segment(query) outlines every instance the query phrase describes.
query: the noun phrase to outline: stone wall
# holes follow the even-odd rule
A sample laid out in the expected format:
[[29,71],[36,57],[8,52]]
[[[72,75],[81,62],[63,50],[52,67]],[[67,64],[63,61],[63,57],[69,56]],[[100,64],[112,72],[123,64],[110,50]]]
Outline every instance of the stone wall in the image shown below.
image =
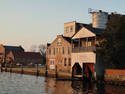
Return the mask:
[[115,69],[106,69],[105,72],[105,80],[110,81],[108,80],[117,81],[125,81],[125,70]]

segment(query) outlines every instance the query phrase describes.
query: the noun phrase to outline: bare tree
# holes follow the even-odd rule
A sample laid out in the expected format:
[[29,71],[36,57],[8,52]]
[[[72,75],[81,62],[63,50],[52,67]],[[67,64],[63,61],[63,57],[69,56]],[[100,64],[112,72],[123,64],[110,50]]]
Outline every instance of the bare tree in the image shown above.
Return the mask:
[[43,57],[43,62],[45,65],[46,59],[46,48],[47,50],[46,45],[42,44],[41,43],[38,47],[38,51],[40,52]]
[[38,47],[39,52],[44,56],[45,56],[46,52],[46,45],[42,44],[41,43]]
[[37,46],[35,45],[31,45],[30,50],[32,52],[36,52],[37,48]]

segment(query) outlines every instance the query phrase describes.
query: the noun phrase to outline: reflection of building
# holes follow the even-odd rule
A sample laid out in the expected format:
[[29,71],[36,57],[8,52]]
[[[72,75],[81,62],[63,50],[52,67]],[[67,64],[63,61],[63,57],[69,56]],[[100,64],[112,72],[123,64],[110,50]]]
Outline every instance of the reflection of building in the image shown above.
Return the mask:
[[[73,76],[75,77],[79,77],[84,76],[91,79],[95,76],[95,63],[97,62],[96,59],[96,54],[93,52],[96,51],[96,46],[99,42],[101,39],[100,40],[100,35],[104,30],[106,28],[106,24],[108,19],[108,13],[100,11],[95,11],[97,12],[91,11],[89,12],[92,13],[93,17],[93,22],[91,26],[91,24],[87,24],[79,23],[75,21],[66,23],[64,25],[64,36],[59,35],[52,43],[47,46],[47,66],[49,70],[54,69],[57,65],[57,69],[63,71],[68,71],[72,72]],[[66,53],[69,51],[64,49],[69,47],[70,51],[71,51],[69,57],[66,55],[68,54],[64,54],[64,52]],[[65,65],[68,65],[68,58],[70,58],[71,62],[71,63],[70,67],[66,67]],[[66,39],[67,36],[70,40],[68,44],[67,41],[63,41],[61,40],[66,40]],[[59,52],[58,54],[58,50],[59,48]]]
[[[48,93],[51,93],[51,94],[72,94],[72,92],[75,92],[75,91],[73,91],[73,89],[72,89],[71,84],[72,82],[71,81],[57,81],[55,79],[52,78],[46,78],[46,85],[45,86],[46,86],[46,90]],[[75,93],[75,94],[78,94],[78,93]],[[74,94],[74,93],[73,94]]]
[[92,84],[86,83],[84,83],[80,81],[58,81],[52,78],[46,78],[46,86],[45,84],[47,93],[56,94],[84,94],[85,93],[86,94],[91,93],[92,94],[96,94],[96,89],[95,91],[96,87],[96,84],[92,83],[94,84],[90,83]]
[[13,64],[18,65],[23,65],[21,64],[26,65],[30,65],[39,64],[43,64],[43,60],[42,55],[38,52],[22,52],[14,51],[10,51],[7,55],[7,59],[6,60],[7,62],[11,62],[11,58],[13,60]]

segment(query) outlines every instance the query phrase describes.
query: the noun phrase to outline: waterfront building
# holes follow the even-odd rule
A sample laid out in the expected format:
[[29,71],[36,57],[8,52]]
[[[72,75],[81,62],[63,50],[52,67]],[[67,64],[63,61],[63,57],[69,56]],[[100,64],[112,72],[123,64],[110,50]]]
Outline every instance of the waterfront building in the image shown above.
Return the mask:
[[91,26],[85,26],[80,30],[78,30],[80,31],[76,33],[72,38],[72,55],[71,53],[72,62],[71,67],[72,65],[72,73],[75,78],[75,76],[79,76],[83,77],[81,76],[88,77],[95,78],[96,74],[95,76],[96,73],[95,72],[96,54],[95,52],[96,50],[96,45],[98,45],[98,44],[101,39],[100,38],[100,34],[105,30],[101,29],[94,28]]
[[23,52],[15,51],[11,51],[7,54],[6,59],[7,64],[12,64],[16,66],[22,65],[25,66],[35,66],[33,65],[38,64],[42,65],[43,63],[43,56],[38,52],[25,52],[21,51]]
[[12,46],[2,45],[1,43],[0,48],[0,60],[1,62],[6,63],[6,58],[7,54],[11,51],[24,52],[24,49],[20,46]]
[[[47,51],[46,58],[47,62],[46,62],[48,71],[49,70],[53,70],[64,71],[71,72],[73,77],[87,77],[91,79],[96,77],[95,69],[95,65],[97,61],[97,57],[95,52],[96,50],[96,46],[99,42],[101,40],[100,37],[101,33],[105,30],[107,21],[108,21],[108,13],[101,11],[89,11],[89,13],[91,13],[93,17],[93,21],[92,24],[89,24],[79,23],[75,21],[64,23],[64,35],[59,35],[52,43],[47,45]],[[64,54],[64,52],[68,52],[68,50],[64,50],[64,48],[67,48],[68,46],[70,50],[70,55]],[[68,41],[65,39],[66,37],[70,39],[70,41]],[[71,66],[67,66],[69,61],[72,62],[68,64]],[[58,51],[59,48],[59,53]],[[67,59],[70,58],[69,60]]]
[[49,70],[55,70],[57,68],[58,71],[66,71],[71,72],[71,54],[72,50],[71,45],[71,38],[67,37],[65,37],[62,35],[57,35],[57,37],[52,43],[47,46],[46,61],[48,71]]

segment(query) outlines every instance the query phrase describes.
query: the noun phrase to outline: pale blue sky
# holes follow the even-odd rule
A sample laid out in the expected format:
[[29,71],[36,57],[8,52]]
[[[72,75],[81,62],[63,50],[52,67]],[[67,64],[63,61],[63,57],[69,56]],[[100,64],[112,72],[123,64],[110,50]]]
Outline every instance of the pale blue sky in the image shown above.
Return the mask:
[[55,39],[58,34],[63,34],[63,26],[65,22],[73,21],[75,20],[79,22],[86,23],[90,23],[92,22],[92,18],[91,14],[88,14],[88,8],[98,9],[100,10],[101,9],[108,12],[113,12],[115,11],[119,13],[125,14],[125,1],[123,0],[0,0],[0,44],[13,45],[21,45],[27,50],[29,50],[30,46],[33,45],[46,44],[47,42],[51,42]]

